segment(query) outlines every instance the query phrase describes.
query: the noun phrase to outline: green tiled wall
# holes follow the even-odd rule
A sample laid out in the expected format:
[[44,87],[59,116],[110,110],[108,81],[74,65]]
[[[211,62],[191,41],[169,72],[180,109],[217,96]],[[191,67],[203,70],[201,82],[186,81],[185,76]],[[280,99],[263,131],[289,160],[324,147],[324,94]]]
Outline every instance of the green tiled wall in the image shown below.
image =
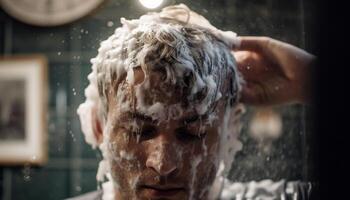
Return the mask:
[[[0,167],[0,198],[7,200],[13,199],[17,200],[38,199],[50,200],[61,199],[87,192],[96,189],[95,173],[100,154],[85,144],[76,112],[77,107],[83,100],[83,89],[88,84],[86,76],[90,73],[90,59],[96,55],[99,43],[113,33],[115,28],[120,25],[119,17],[135,18],[146,12],[136,0],[110,0],[92,15],[70,24],[52,28],[43,28],[35,27],[21,23],[0,10],[0,54],[25,54],[38,53],[45,54],[49,61],[48,75],[49,89],[48,127],[49,143],[49,161],[47,165],[40,167],[19,166],[15,167]],[[211,1],[205,0],[185,1],[168,0],[166,4],[184,3],[205,16],[216,26],[225,30],[232,30],[241,35],[258,35],[269,36],[305,48],[312,49],[306,45],[314,43],[307,38],[308,33],[305,28],[304,22],[310,20],[304,17],[313,17],[310,13],[304,14],[309,1],[271,0],[221,0]],[[244,149],[238,154],[230,176],[233,180],[242,181],[270,178],[277,180],[282,178],[289,179],[308,179],[308,171],[310,167],[308,153],[305,149],[305,138],[309,133],[305,129],[304,107],[298,106],[277,107],[282,115],[284,124],[284,135],[274,143],[271,153],[267,155],[258,150],[253,140],[248,137],[244,126],[241,138],[244,143]],[[244,119],[248,120],[255,108],[248,108],[248,112]],[[109,21],[114,23],[113,27],[106,26]]]

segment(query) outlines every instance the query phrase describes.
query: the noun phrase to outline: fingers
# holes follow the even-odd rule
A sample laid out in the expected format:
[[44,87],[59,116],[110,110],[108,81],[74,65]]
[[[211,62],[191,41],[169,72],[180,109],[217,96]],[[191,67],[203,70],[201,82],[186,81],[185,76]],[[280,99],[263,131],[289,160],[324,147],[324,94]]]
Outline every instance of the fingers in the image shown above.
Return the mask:
[[238,51],[240,52],[235,52],[234,55],[236,59],[238,71],[239,70],[243,76],[245,80],[249,80],[253,78],[254,78],[255,75],[252,74],[252,67],[256,66],[255,65],[255,60],[256,59],[252,58],[254,54],[250,52],[244,51]]
[[250,105],[254,105],[254,101],[255,97],[254,99],[255,96],[252,90],[251,91],[248,87],[244,86],[242,89],[241,93],[240,102]]
[[247,83],[249,84],[243,86],[241,93],[241,95],[240,102],[244,103],[248,105],[261,106],[273,105],[274,104],[274,100],[269,98],[271,97],[269,95],[266,91],[261,85],[257,84],[251,84]]
[[[297,102],[299,100],[295,98],[296,94],[293,94],[293,88],[290,88],[287,82],[283,82],[274,84],[270,83],[249,82],[245,82],[242,86],[242,90],[240,93],[240,102],[250,105],[261,106],[265,106],[283,104]],[[275,82],[277,81],[272,81]]]
[[248,36],[242,36],[237,38],[240,40],[240,45],[238,46],[233,47],[233,51],[250,51],[258,53],[266,59],[273,63],[277,63],[280,58],[280,54],[285,54],[284,45],[289,45],[284,43],[268,37]]
[[241,93],[240,102],[244,103],[248,105],[264,105],[267,103],[268,103],[266,94],[263,89],[263,88],[256,84],[254,84],[246,83],[243,87]]
[[271,71],[269,69],[272,65],[265,60],[258,54],[254,52],[248,51],[236,51],[238,52],[234,52],[234,56],[236,59],[237,67],[238,69],[241,73],[246,81],[251,81],[249,80],[257,81],[263,78]]

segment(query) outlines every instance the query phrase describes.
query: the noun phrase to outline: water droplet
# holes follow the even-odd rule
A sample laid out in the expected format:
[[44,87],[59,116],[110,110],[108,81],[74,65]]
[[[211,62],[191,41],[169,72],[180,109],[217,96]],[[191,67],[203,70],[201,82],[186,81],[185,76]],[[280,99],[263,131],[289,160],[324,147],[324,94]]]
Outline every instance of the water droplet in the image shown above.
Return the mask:
[[108,21],[107,24],[108,27],[112,27],[114,25],[113,21]]
[[25,164],[23,170],[22,169],[23,177],[24,181],[27,182],[31,180],[30,170],[30,166],[29,164]]
[[84,31],[84,29],[81,29],[80,32],[83,33]]
[[73,88],[72,90],[73,92],[74,97],[76,94],[77,94],[75,90],[75,88]]
[[74,61],[75,60],[79,60],[80,58],[80,56],[73,56]]
[[61,54],[61,52],[56,53],[60,56]]
[[70,136],[71,135],[73,142],[76,142],[76,139],[72,131],[70,129],[69,131]]
[[247,69],[247,70],[251,70],[249,69],[251,68],[248,64]]
[[78,193],[79,192],[81,191],[81,187],[80,186],[76,186],[75,189]]

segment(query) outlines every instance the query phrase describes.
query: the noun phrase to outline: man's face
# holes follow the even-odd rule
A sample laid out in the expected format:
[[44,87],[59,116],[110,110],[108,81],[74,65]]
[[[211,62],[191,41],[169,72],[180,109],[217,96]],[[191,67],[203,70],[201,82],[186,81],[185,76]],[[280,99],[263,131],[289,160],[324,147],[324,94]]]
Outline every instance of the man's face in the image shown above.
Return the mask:
[[[199,115],[192,110],[184,110],[178,118],[164,121],[154,119],[136,110],[132,111],[121,111],[116,105],[117,98],[109,98],[109,110],[107,122],[110,126],[103,135],[108,135],[107,143],[111,166],[111,172],[113,179],[118,185],[117,189],[122,199],[205,199],[208,194],[208,191],[215,178],[219,161],[218,156],[220,135],[218,129],[222,121],[224,113],[224,106],[219,102],[216,111],[216,118],[211,124],[206,123],[213,116],[207,115]],[[174,92],[171,97],[164,95],[158,94],[156,100],[171,105],[181,101]],[[144,76],[136,71],[135,76],[136,82]],[[157,81],[152,81],[151,88],[157,88]],[[158,77],[152,77],[156,80]],[[138,130],[133,129],[136,126]]]

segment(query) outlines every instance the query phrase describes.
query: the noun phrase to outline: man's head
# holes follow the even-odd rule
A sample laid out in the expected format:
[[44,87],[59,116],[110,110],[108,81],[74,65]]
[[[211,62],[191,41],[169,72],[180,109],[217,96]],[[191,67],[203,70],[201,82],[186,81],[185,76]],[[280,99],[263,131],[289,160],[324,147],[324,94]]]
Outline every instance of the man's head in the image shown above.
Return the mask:
[[235,66],[235,62],[228,46],[209,31],[200,27],[168,21],[164,22],[139,19],[139,21],[123,21],[124,26],[117,29],[113,35],[101,44],[98,56],[92,60],[94,70],[89,76],[90,84],[86,91],[87,100],[79,109],[84,132],[88,133],[87,141],[99,146],[103,153],[104,158],[103,162],[111,176],[117,193],[123,199],[156,199],[162,197],[166,199],[207,199],[214,181],[218,177],[219,166],[230,165],[233,159],[234,154],[240,147],[237,137],[239,127],[235,127],[238,114],[236,108],[239,89],[239,79]]

